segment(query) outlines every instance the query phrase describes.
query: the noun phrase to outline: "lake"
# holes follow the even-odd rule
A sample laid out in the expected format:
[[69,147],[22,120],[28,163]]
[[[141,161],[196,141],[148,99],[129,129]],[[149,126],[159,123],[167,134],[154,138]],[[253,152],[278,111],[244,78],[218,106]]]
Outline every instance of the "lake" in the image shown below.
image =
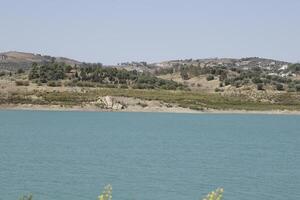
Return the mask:
[[224,200],[269,200],[300,199],[300,116],[286,115],[206,114],[129,113],[65,112],[30,111],[0,111],[0,200],[16,200],[23,194],[34,193],[34,200],[95,200],[106,184],[113,184],[113,200],[172,200],[176,199],[193,200],[199,200],[209,192],[219,187],[225,188]]

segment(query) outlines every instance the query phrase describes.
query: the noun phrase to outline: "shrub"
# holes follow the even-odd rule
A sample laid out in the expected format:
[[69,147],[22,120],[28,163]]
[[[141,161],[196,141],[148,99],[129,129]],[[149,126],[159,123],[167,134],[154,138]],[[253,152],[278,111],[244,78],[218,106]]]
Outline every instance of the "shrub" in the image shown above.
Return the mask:
[[230,79],[226,78],[224,81],[225,86],[227,86],[231,84],[231,83]]
[[180,75],[183,80],[188,80],[189,78],[189,76],[186,70],[184,70],[184,69],[180,71]]
[[214,80],[214,76],[212,75],[208,75],[206,79],[208,81]]
[[252,80],[253,83],[256,84],[263,83],[263,81],[258,77],[254,77]]
[[98,197],[99,200],[112,200],[112,187],[110,184],[106,186],[105,185],[104,190]]
[[224,92],[224,90],[220,88],[215,88],[215,92]]
[[29,86],[30,82],[29,84],[29,81],[21,80],[16,80],[15,82],[17,87],[18,86]]
[[280,91],[284,90],[284,88],[283,84],[278,84],[280,83],[276,84],[276,88],[279,92]]
[[47,86],[54,87],[58,87],[62,86],[62,83],[58,81],[49,81],[47,84]]
[[0,72],[0,77],[5,76],[7,74],[3,71]]
[[288,88],[288,90],[286,91],[291,92],[296,92],[296,89],[294,88]]
[[221,200],[223,198],[223,194],[224,190],[223,188],[218,188],[217,190],[213,191],[208,194],[207,195],[204,199],[203,197],[203,200]]
[[33,195],[31,194],[27,195],[29,196],[23,195],[23,196],[18,199],[20,200],[32,200],[33,199]]
[[20,69],[17,70],[17,74],[21,74],[25,72],[24,70],[20,68]]
[[258,83],[257,86],[257,90],[264,90],[263,85],[262,83]]
[[292,72],[296,72],[300,71],[300,63],[297,63],[289,65],[288,69],[292,71]]
[[300,89],[300,84],[296,84],[295,87],[297,92],[298,91],[299,93]]

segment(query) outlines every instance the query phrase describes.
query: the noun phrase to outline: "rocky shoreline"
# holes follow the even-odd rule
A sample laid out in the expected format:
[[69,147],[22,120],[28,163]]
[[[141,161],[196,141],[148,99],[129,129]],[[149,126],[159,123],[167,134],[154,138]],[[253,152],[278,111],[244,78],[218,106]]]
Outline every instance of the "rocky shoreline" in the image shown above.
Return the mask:
[[124,107],[123,109],[104,108],[100,108],[96,106],[89,105],[84,107],[78,106],[72,106],[50,105],[44,105],[22,104],[2,104],[0,107],[0,111],[6,110],[33,111],[53,111],[60,112],[58,111],[67,112],[96,112],[124,112],[157,113],[180,113],[185,114],[183,113],[190,114],[254,114],[277,115],[300,115],[300,111],[280,110],[260,111],[238,110],[218,110],[210,109],[198,111],[199,110],[194,110],[187,108],[177,107],[155,106],[151,107],[133,106]]

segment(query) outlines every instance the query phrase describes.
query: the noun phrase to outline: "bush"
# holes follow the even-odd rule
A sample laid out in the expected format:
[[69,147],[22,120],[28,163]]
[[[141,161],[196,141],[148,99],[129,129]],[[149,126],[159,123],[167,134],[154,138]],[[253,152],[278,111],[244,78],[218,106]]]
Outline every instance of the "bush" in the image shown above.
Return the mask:
[[62,83],[58,81],[49,81],[47,84],[47,86],[54,87],[58,87],[62,86]]
[[15,82],[17,87],[18,86],[29,86],[30,85],[29,81],[21,80],[17,80]]
[[253,83],[256,84],[263,83],[263,81],[258,77],[254,77],[252,80]]
[[98,196],[98,200],[112,200],[112,187],[109,183],[109,185],[107,185],[104,187],[104,191]]
[[17,74],[21,74],[26,72],[22,69],[18,69],[17,72]]
[[223,194],[224,190],[223,188],[219,188],[216,190],[211,192],[204,198],[202,199],[205,200],[221,200],[223,198]]
[[296,84],[295,87],[297,92],[298,91],[299,93],[300,89],[300,84]]
[[257,86],[257,90],[264,90],[263,85],[262,83],[258,83]]
[[214,76],[212,75],[208,75],[206,79],[208,81],[214,80]]
[[288,88],[288,90],[286,91],[291,92],[296,92],[296,89],[294,88]]
[[296,72],[300,71],[300,63],[297,63],[289,65],[288,69],[292,71],[292,72]]
[[284,89],[284,88],[283,84],[278,84],[280,83],[276,84],[276,89],[279,91],[283,91]]
[[32,200],[33,199],[33,195],[31,194],[27,195],[29,196],[23,195],[25,196],[20,197],[20,200]]
[[0,72],[0,77],[5,76],[7,74],[3,71]]
[[215,92],[224,92],[224,90],[220,88],[215,88]]

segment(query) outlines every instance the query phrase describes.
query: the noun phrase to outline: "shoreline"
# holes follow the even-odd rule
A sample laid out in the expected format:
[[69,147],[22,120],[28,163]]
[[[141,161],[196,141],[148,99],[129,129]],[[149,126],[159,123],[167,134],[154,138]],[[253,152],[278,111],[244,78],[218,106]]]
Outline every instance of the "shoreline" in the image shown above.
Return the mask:
[[68,107],[64,107],[57,105],[40,105],[24,104],[20,105],[10,104],[8,105],[0,105],[0,111],[42,111],[65,112],[102,112],[137,113],[167,113],[190,114],[251,114],[274,115],[300,115],[300,111],[282,110],[267,110],[263,111],[255,110],[218,110],[212,109],[197,111],[199,110],[192,110],[188,108],[176,107],[168,108],[164,107],[160,107],[134,108],[128,108],[120,110],[106,109],[102,109],[94,107],[82,107],[78,106]]

